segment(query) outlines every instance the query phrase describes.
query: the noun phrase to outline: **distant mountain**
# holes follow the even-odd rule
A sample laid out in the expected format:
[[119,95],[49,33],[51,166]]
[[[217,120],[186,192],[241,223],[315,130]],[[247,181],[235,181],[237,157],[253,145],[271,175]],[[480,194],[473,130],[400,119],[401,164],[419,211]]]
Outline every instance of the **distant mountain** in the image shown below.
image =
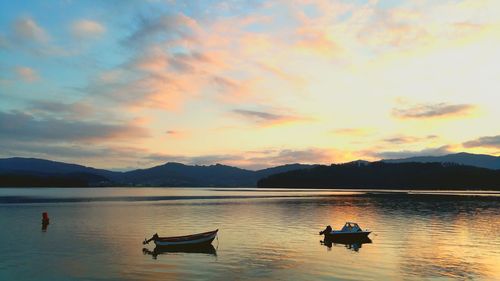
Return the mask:
[[135,185],[162,186],[200,186],[243,187],[255,187],[259,179],[263,177],[282,172],[306,168],[311,165],[293,164],[281,166],[254,171],[218,164],[209,166],[187,165],[179,163],[166,163],[166,164],[146,169],[134,170],[123,174],[121,181],[126,184]]
[[77,173],[86,173],[113,177],[118,176],[121,172],[114,172],[102,169],[97,169],[80,165],[55,161],[33,158],[27,158],[16,157],[10,158],[0,159],[0,172],[17,172],[21,173],[25,172],[34,173],[49,174],[54,173],[58,174]]
[[[367,161],[359,160],[343,164],[329,166],[319,165],[290,164],[254,171],[219,164],[206,166],[192,165],[187,165],[179,163],[169,163],[145,169],[139,169],[126,172],[117,172],[74,164],[53,161],[33,158],[12,158],[0,159],[0,186],[138,186],[207,187],[211,186],[226,187],[255,187],[259,181],[260,186],[279,187],[326,187],[339,187],[378,186],[383,183],[385,188],[400,187],[403,183],[408,183],[407,187],[414,186],[420,186],[418,181],[394,181],[395,185],[387,181],[401,177],[397,173],[401,172],[408,179],[413,179],[413,175],[419,175],[423,166],[411,166],[398,165],[375,169],[376,165],[387,164],[403,164],[407,162],[431,162],[452,163],[496,169],[500,169],[500,157],[463,153],[434,157],[417,157],[402,159],[385,160],[371,163]],[[456,179],[463,184],[477,184],[481,186],[492,173],[475,169],[464,165],[464,174],[471,173],[472,181],[459,175]],[[439,164],[438,168],[424,171],[431,173],[435,183],[446,184],[451,183],[455,186],[462,186],[449,178],[447,182],[439,181],[437,172],[441,173],[444,178],[451,176],[450,171],[457,171],[461,168],[448,168],[444,169],[439,167],[453,167],[457,165],[444,165]],[[321,179],[324,175],[315,172],[322,171],[326,167],[334,167],[331,172],[336,176],[333,182],[330,177]],[[295,180],[289,181],[298,175],[312,175],[316,177],[311,177],[306,180],[299,177]],[[487,178],[474,178],[475,173],[483,173]],[[413,173],[401,167],[412,167],[416,169]],[[428,186],[433,182],[429,181],[421,186]],[[382,176],[388,177],[384,181],[378,178]],[[287,179],[284,175],[293,176]]]
[[255,172],[229,166],[219,164],[207,166],[193,166],[176,163],[166,163],[166,164],[146,169],[142,169],[125,172],[121,178],[121,181],[126,184],[135,185],[158,186],[255,186],[256,181],[255,176]]
[[405,189],[477,189],[500,190],[500,170],[494,170],[451,163],[392,163],[380,162],[366,163],[353,162],[344,164],[336,164],[329,166],[320,165],[312,168],[292,171],[273,175],[259,180],[258,187],[305,188],[336,188]]
[[107,185],[119,178],[121,173],[74,164],[59,162],[48,160],[32,158],[24,158],[17,157],[13,158],[0,159],[0,186],[88,186]]
[[316,165],[311,165],[295,163],[296,164],[287,164],[285,165],[268,168],[256,171],[257,177],[259,179],[274,174],[286,172],[295,170],[312,168],[313,167],[318,166]]
[[139,169],[126,172],[116,172],[73,164],[33,158],[9,158],[0,160],[0,186],[173,186],[200,187],[209,186],[232,187],[255,187],[259,178],[282,172],[310,167],[312,165],[292,164],[254,171],[218,164],[209,166],[187,165],[179,163],[168,163],[146,169]]
[[383,162],[390,163],[401,163],[412,162],[429,163],[433,162],[446,163],[455,163],[459,164],[492,169],[500,169],[500,157],[493,156],[489,155],[479,154],[474,154],[462,152],[463,153],[450,154],[442,156],[425,156],[413,157],[401,159],[392,159],[382,160]]

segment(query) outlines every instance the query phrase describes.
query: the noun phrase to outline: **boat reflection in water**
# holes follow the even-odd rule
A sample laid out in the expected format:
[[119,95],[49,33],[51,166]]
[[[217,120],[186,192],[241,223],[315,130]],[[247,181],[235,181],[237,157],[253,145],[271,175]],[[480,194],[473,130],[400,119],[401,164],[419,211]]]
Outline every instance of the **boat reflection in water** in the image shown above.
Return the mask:
[[205,245],[193,246],[186,246],[164,247],[155,247],[152,251],[146,248],[142,249],[144,255],[151,255],[153,259],[157,259],[158,254],[159,255],[173,253],[196,253],[217,256],[216,249],[210,244]]
[[362,245],[372,243],[371,239],[367,237],[359,238],[326,238],[322,241],[320,241],[321,244],[329,248],[327,250],[331,250],[332,246],[339,245],[344,245],[347,249],[358,252]]

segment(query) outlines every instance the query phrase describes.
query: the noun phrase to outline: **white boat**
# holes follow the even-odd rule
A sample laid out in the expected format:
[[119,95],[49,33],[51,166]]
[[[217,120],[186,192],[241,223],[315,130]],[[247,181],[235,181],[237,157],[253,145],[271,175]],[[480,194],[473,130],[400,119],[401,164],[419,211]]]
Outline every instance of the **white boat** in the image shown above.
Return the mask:
[[371,232],[367,230],[362,230],[358,224],[353,222],[346,222],[342,229],[338,230],[333,230],[329,224],[326,228],[326,229],[320,232],[320,235],[325,235],[325,238],[332,239],[363,239],[368,237],[368,236]]

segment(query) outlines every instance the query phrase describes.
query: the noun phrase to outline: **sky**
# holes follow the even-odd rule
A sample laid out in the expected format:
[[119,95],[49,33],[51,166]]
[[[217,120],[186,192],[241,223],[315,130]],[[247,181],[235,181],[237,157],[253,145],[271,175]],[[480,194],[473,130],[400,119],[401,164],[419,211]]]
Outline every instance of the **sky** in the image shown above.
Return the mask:
[[494,0],[362,0],[178,1],[134,1],[130,0],[86,1],[59,0],[31,1],[0,0],[0,157],[34,157],[75,163],[102,168],[123,170],[156,165],[167,162],[206,165],[218,163],[256,169],[288,163],[340,163],[358,159],[373,160],[421,155],[440,155],[462,151],[500,156],[500,1]]

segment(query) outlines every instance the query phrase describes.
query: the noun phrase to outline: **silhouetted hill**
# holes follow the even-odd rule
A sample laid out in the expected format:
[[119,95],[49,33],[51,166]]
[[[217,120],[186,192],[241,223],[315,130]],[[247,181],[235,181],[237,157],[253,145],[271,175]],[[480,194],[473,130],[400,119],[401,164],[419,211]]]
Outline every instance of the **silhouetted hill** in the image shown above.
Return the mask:
[[273,174],[281,173],[290,171],[295,170],[311,168],[316,166],[318,165],[311,165],[295,163],[296,164],[290,164],[279,166],[264,169],[256,171],[257,177],[259,179],[266,177]]
[[255,187],[257,182],[261,178],[275,173],[310,167],[310,165],[292,164],[255,171],[247,170],[219,164],[207,166],[196,166],[177,163],[168,163],[146,169],[141,169],[125,172],[116,172],[73,164],[33,158],[9,158],[0,160],[0,179],[5,183],[0,186],[52,186],[63,186],[65,182],[69,186],[175,186],[198,187],[209,186],[232,187]]
[[[410,168],[404,169],[395,163],[391,168],[373,168],[385,163],[372,163],[360,160],[344,164],[331,166],[291,164],[254,171],[218,164],[207,166],[188,165],[177,163],[168,163],[146,169],[141,169],[125,172],[116,172],[73,164],[33,158],[8,158],[0,160],[0,186],[168,186],[202,187],[207,186],[232,187],[255,187],[260,178],[267,178],[260,183],[278,187],[285,183],[291,187],[314,187],[314,183],[326,187],[358,187],[360,183],[364,186],[378,186],[386,188],[392,188],[409,183],[408,188],[419,185],[418,178],[413,181],[413,174],[420,174],[419,170],[415,170],[412,175]],[[436,188],[444,188],[444,184],[451,183],[453,176],[450,171],[456,172],[460,170],[464,175],[455,176],[457,182],[453,186],[464,185],[482,186],[492,174],[484,169],[475,170],[471,167],[462,167],[455,165],[442,165],[437,166],[446,168],[427,169],[425,176],[433,176],[433,183]],[[309,178],[310,182],[299,178],[295,181],[283,181],[283,173],[294,176],[308,174],[308,171],[322,171],[326,167],[335,167],[335,182],[330,182],[320,173]],[[449,177],[445,183],[439,179],[441,171],[443,178]],[[462,159],[470,157],[470,154],[461,153]],[[498,159],[498,157],[488,156],[480,159]],[[410,166],[416,169],[423,169],[424,166]],[[362,173],[355,169],[367,168]],[[478,174],[484,174],[484,178],[474,176]],[[391,161],[408,161],[408,159],[400,159]],[[329,184],[339,184],[348,186],[334,186]],[[279,181],[274,181],[276,173]],[[400,178],[409,179],[406,183]],[[390,180],[394,180],[394,184],[391,184]],[[464,177],[469,174],[471,178]],[[475,161],[480,164],[485,162]],[[437,158],[429,157],[434,160]],[[443,158],[447,160],[452,158]]]
[[342,188],[405,189],[489,189],[500,190],[500,170],[495,170],[455,164],[429,163],[395,163],[375,162],[361,165],[356,162],[327,166],[321,166],[272,175],[258,181],[258,187],[308,188]]
[[121,181],[126,184],[154,186],[255,186],[256,181],[255,176],[255,172],[229,166],[219,164],[207,166],[193,166],[176,163],[166,163],[166,164],[146,169],[142,169],[126,172],[122,176]]
[[414,162],[429,163],[433,162],[446,163],[455,163],[459,164],[479,167],[491,169],[500,169],[500,157],[493,156],[489,155],[479,154],[474,154],[462,152],[463,153],[450,154],[442,156],[427,156],[413,157],[401,159],[392,159],[382,160],[383,162],[390,163],[397,163]]
[[10,158],[0,159],[0,173],[31,174],[38,175],[42,175],[59,174],[57,175],[76,173],[98,175],[112,180],[119,177],[121,173],[119,172],[115,172],[102,169],[97,169],[80,165],[34,158],[25,158],[16,157]]
[[259,179],[272,174],[309,167],[311,165],[293,164],[281,166],[255,171],[247,170],[239,168],[218,164],[208,166],[188,165],[177,163],[166,163],[166,164],[146,169],[134,170],[123,174],[121,181],[125,184],[136,185],[159,186],[211,186],[234,187],[255,187]]

